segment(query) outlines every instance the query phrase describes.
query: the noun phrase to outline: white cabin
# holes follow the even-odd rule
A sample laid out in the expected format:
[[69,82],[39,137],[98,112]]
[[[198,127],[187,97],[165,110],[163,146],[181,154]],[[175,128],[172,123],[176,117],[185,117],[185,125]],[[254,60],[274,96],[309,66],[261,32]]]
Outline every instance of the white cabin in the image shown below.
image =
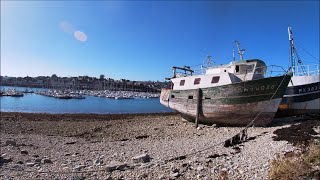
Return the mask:
[[206,69],[204,74],[187,76],[186,74],[178,77],[174,73],[174,78],[170,78],[173,84],[173,90],[185,90],[190,89],[205,88],[224,85],[229,84],[245,81],[264,78],[265,77],[266,69],[267,68],[264,62],[258,59],[253,59],[251,60],[247,60],[232,62],[228,64],[210,67]]

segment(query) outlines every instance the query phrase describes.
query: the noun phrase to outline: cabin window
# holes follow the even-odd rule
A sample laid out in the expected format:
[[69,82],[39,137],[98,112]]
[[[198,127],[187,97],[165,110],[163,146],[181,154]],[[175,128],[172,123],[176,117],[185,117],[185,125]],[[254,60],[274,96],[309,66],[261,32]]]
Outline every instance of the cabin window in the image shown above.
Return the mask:
[[265,67],[257,67],[255,73],[256,74],[262,74],[262,75],[265,73],[264,70],[265,72],[264,68]]
[[185,82],[185,80],[181,80],[180,82],[180,86],[184,86]]
[[200,84],[201,78],[196,78],[194,81],[194,85]]
[[253,71],[253,69],[254,65],[252,63],[251,65],[247,65],[247,73],[252,73]]
[[237,64],[235,71],[236,69],[236,71],[234,72],[239,73],[240,68],[239,67]]
[[213,76],[212,79],[211,83],[213,84],[214,83],[218,83],[220,78],[220,76]]
[[191,96],[188,96],[188,99],[193,99],[193,98],[192,94]]
[[235,69],[235,73],[238,74],[245,74],[247,70],[247,65],[237,65]]

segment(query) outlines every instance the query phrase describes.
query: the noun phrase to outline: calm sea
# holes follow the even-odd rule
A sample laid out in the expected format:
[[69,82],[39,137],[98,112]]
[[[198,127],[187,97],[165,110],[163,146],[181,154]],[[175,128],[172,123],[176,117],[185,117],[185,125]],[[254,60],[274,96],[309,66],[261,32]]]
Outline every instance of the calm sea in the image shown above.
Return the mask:
[[[19,97],[1,96],[0,98],[1,104],[0,104],[2,112],[23,112],[46,113],[55,113],[59,114],[64,113],[88,113],[107,114],[130,113],[144,113],[167,112],[171,112],[173,111],[159,103],[159,98],[142,99],[131,99],[119,100],[103,98],[100,97],[88,96],[84,99],[61,99],[39,95],[32,93],[25,93],[23,97]],[[1,86],[1,90],[10,88],[14,88],[17,90],[24,90],[27,88]],[[35,91],[44,89],[31,88]]]

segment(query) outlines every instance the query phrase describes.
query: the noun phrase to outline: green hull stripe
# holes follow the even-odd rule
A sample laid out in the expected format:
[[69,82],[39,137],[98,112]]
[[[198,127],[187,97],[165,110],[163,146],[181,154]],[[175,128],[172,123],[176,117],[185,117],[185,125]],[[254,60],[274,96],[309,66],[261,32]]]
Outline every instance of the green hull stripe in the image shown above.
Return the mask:
[[[204,103],[217,104],[228,104],[226,105],[235,104],[243,104],[262,101],[270,100],[280,84],[283,79],[283,81],[276,94],[272,99],[282,98],[285,92],[287,86],[292,76],[287,75],[285,76],[275,77],[249,81],[245,82],[220,86],[207,88],[202,88],[202,97]],[[178,101],[188,103],[196,103],[196,95],[197,89],[191,90],[172,90],[169,101],[176,102]]]

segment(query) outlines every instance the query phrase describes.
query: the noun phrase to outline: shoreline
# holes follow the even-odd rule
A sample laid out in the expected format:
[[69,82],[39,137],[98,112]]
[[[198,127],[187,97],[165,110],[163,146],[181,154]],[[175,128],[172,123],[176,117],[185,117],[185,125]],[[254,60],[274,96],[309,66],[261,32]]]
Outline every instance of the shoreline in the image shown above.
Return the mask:
[[[216,179],[225,172],[230,179],[267,179],[271,161],[278,156],[299,150],[290,139],[284,139],[291,136],[282,136],[296,132],[297,128],[301,129],[301,138],[311,128],[320,125],[318,120],[296,118],[286,122],[278,122],[269,127],[253,127],[248,129],[248,140],[241,144],[231,147],[225,147],[220,143],[231,137],[241,130],[241,127],[224,127],[208,126],[200,124],[198,128],[194,128],[194,123],[182,121],[180,116],[175,113],[102,115],[98,114],[56,114],[12,113],[1,112],[0,130],[1,134],[0,143],[1,153],[0,178],[8,179],[95,179]],[[298,140],[304,141],[313,136],[307,136]]]
[[28,116],[26,117],[35,116],[45,116],[51,118],[55,118],[56,116],[63,117],[74,117],[82,119],[93,118],[97,118],[99,119],[104,118],[108,118],[104,120],[107,120],[122,119],[126,118],[130,118],[148,116],[163,116],[180,115],[176,112],[164,112],[144,113],[120,113],[110,114],[90,113],[44,113],[24,112],[8,112],[0,111],[0,115],[9,116]]

